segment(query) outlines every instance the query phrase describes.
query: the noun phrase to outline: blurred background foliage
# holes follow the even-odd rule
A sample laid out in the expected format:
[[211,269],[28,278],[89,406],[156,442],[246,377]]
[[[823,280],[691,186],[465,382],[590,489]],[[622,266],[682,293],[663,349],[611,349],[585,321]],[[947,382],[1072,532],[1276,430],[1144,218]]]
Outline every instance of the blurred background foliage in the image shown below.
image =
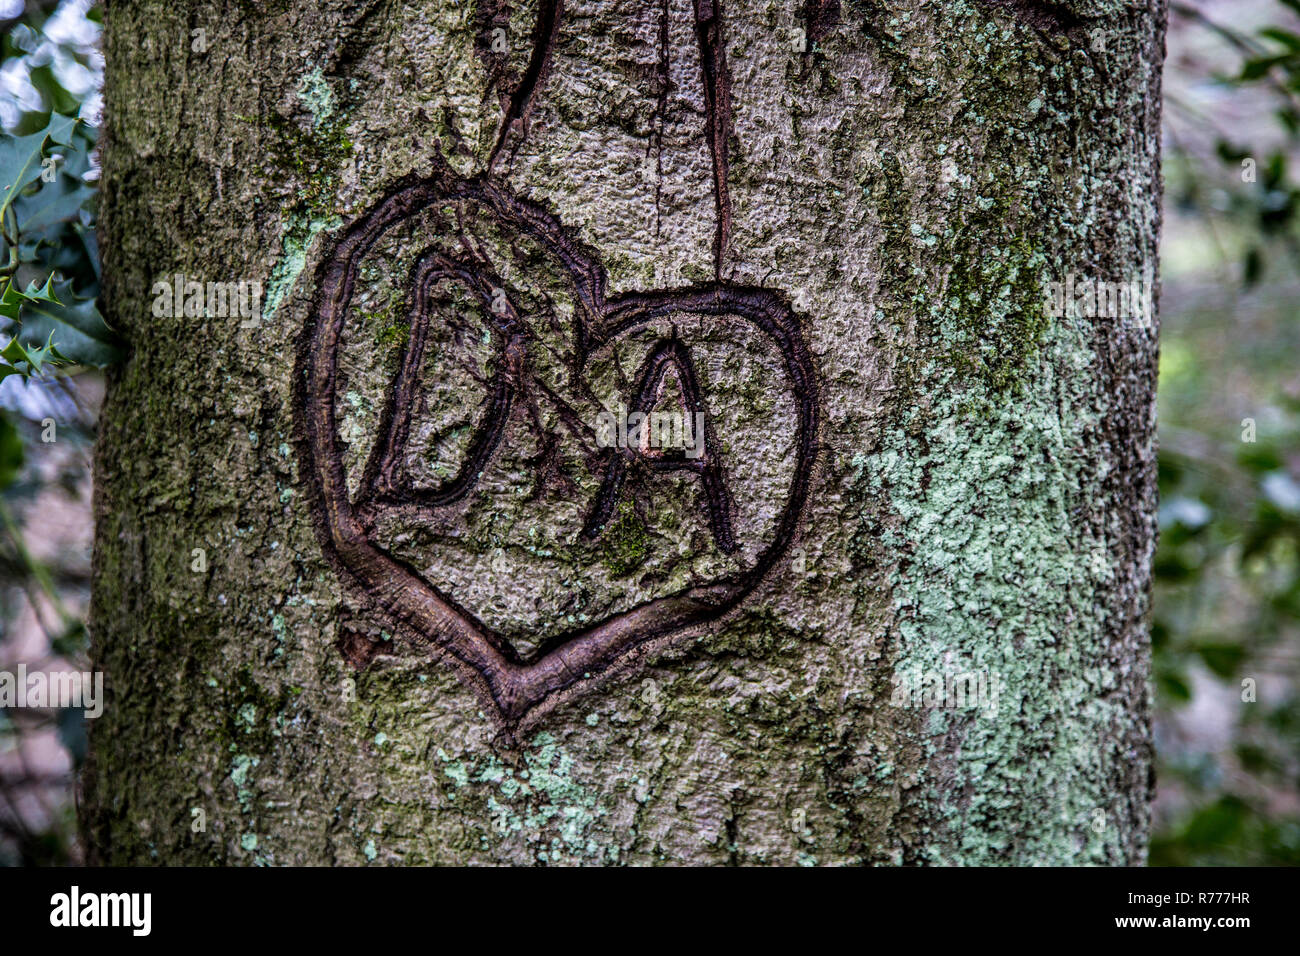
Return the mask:
[[1159,399],[1161,537],[1156,559],[1153,633],[1158,784],[1150,862],[1157,865],[1300,864],[1300,475],[1300,179],[1300,0],[1191,0],[1172,3],[1165,81],[1165,226],[1163,239]]
[[[1300,362],[1300,177],[1300,0],[1188,0],[1172,3],[1165,85],[1165,233],[1162,262],[1160,393],[1160,507],[1153,629],[1158,781],[1150,861],[1155,865],[1300,864]],[[103,384],[96,368],[114,360],[118,346],[93,309],[100,273],[94,239],[95,134],[102,77],[97,10],[88,1],[0,2],[0,125],[10,137],[42,131],[55,113],[81,119],[70,142],[44,147],[59,158],[61,179],[28,190],[56,210],[17,239],[19,265],[11,277],[20,289],[56,276],[50,291],[62,311],[57,322],[26,314],[0,331],[0,341],[54,342],[66,360],[38,376],[8,375],[0,383],[0,668],[84,668],[90,544],[89,450]],[[0,864],[75,863],[80,859],[72,813],[75,771],[85,751],[80,712],[0,711]],[[58,441],[41,441],[44,421],[58,423]]]
[[[90,450],[103,383],[99,368],[119,358],[119,344],[96,310],[101,269],[93,224],[98,171],[95,148],[102,81],[98,13],[88,2],[0,2],[0,180],[0,476],[0,671],[88,670],[84,621],[90,580]],[[81,860],[74,819],[75,772],[86,752],[82,709],[0,708],[0,864],[71,864]]]

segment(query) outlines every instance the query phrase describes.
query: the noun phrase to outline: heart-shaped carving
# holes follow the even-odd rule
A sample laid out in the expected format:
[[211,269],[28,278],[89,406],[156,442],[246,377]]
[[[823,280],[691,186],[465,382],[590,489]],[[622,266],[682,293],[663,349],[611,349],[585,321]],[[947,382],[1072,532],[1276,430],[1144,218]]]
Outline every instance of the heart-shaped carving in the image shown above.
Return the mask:
[[[652,651],[720,619],[749,595],[791,545],[805,504],[817,449],[818,401],[812,366],[797,317],[784,297],[773,290],[723,282],[606,297],[606,275],[597,255],[573,239],[547,210],[516,197],[488,177],[463,178],[443,169],[431,177],[407,179],[349,227],[319,267],[313,307],[300,342],[297,385],[303,473],[313,493],[313,512],[324,551],[342,575],[403,631],[445,652],[510,735],[596,681],[644,662]],[[393,228],[448,204],[472,208],[502,236],[544,248],[569,287],[574,305],[570,373],[579,380],[594,354],[627,334],[682,316],[702,324],[744,322],[773,347],[794,403],[794,457],[786,500],[773,517],[770,538],[739,573],[642,602],[598,622],[558,635],[527,656],[453,597],[442,582],[432,581],[375,540],[376,520],[395,514],[410,525],[426,520],[467,497],[498,450],[517,401],[529,331],[484,259],[444,241],[420,256],[409,285],[411,325],[405,354],[392,384],[377,438],[358,481],[351,488],[336,417],[340,348],[364,256]],[[496,314],[497,346],[483,406],[457,471],[437,488],[421,487],[409,473],[407,448],[433,307],[433,289],[446,280],[457,283]],[[708,429],[696,456],[651,456],[650,469],[690,471],[701,480],[715,543],[723,553],[733,547],[732,506],[719,470],[716,439]],[[632,397],[632,408],[648,412],[667,373],[675,374],[688,403],[700,408],[701,397],[689,351],[672,336],[650,349]],[[641,452],[623,447],[605,452],[599,494],[579,535],[596,536],[611,516],[628,462]]]

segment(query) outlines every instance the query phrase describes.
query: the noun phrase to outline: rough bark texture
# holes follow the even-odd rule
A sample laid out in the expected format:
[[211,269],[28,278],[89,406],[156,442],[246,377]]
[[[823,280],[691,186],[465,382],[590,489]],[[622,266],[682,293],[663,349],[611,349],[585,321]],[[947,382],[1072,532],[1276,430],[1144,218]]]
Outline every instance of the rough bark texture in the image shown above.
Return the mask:
[[[1154,504],[1155,328],[1109,319],[1046,316],[1043,288],[1071,273],[1114,282],[1155,275],[1163,0],[577,0],[260,3],[110,3],[103,211],[107,315],[132,346],[110,383],[98,453],[93,649],[110,694],[93,734],[80,807],[92,856],[113,863],[1139,863],[1145,858],[1150,770],[1147,615]],[[601,450],[591,434],[602,403],[651,408],[667,391],[706,413],[709,443],[696,463]],[[152,285],[177,273],[202,281],[261,280],[267,299],[260,328],[222,317],[154,318]],[[996,710],[891,704],[894,675],[987,673],[999,691]]]

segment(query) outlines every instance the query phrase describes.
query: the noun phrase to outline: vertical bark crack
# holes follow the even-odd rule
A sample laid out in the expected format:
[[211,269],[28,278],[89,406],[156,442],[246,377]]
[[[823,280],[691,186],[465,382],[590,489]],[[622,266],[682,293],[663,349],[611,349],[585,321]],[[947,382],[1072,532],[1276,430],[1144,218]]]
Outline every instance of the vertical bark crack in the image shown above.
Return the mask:
[[532,50],[527,68],[518,86],[512,94],[495,144],[488,159],[488,170],[493,170],[513,128],[518,124],[520,128],[520,143],[526,136],[525,124],[535,96],[548,69],[563,9],[563,0],[540,0],[537,18],[532,37]]
[[669,0],[661,0],[658,37],[659,47],[657,103],[652,125],[651,143],[647,146],[647,157],[652,147],[656,152],[655,213],[655,237],[660,237],[662,221],[661,206],[663,179],[663,143],[671,82],[670,75],[670,38],[669,29],[670,19]]
[[732,125],[731,77],[727,69],[721,5],[721,0],[694,0],[697,39],[699,43],[706,112],[706,135],[712,158],[715,202],[717,222],[714,241],[714,278],[721,279],[722,263],[729,244],[731,229],[731,206],[728,188],[728,143]]

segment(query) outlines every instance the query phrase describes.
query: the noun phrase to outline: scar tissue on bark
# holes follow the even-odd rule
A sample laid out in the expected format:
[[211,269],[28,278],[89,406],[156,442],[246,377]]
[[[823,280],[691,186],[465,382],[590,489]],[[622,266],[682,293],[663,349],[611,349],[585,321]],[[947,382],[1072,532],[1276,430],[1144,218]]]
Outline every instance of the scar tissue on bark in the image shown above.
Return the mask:
[[[312,509],[323,550],[348,581],[366,592],[371,604],[408,635],[445,653],[508,734],[612,673],[646,662],[648,643],[673,640],[720,618],[747,597],[787,551],[802,517],[817,451],[818,401],[811,356],[788,298],[775,290],[725,283],[633,293],[607,298],[605,269],[594,253],[575,240],[551,212],[517,197],[486,175],[464,180],[443,167],[429,178],[408,178],[347,229],[318,269],[314,305],[300,341],[297,413],[304,440],[302,465],[313,497]],[[782,357],[782,370],[796,406],[794,472],[770,542],[747,568],[731,576],[696,585],[556,638],[527,658],[438,586],[370,540],[374,513],[383,509],[413,524],[448,503],[439,495],[419,494],[395,465],[412,408],[404,376],[419,368],[431,299],[420,294],[434,276],[454,279],[474,290],[484,290],[481,260],[454,255],[455,236],[420,262],[413,280],[416,307],[407,355],[393,387],[377,456],[365,470],[371,490],[351,500],[335,418],[339,347],[363,259],[384,232],[428,209],[448,203],[472,203],[509,233],[540,243],[561,265],[583,314],[574,331],[572,375],[579,379],[594,351],[678,313],[724,327],[738,320],[768,337]],[[458,498],[467,492],[495,449],[513,385],[499,391],[500,414],[484,415],[473,442],[475,467],[453,483]],[[706,431],[706,454],[701,472],[715,535],[724,547],[730,542],[730,503],[722,488],[713,445]],[[668,363],[677,369],[685,391],[699,393],[680,343],[668,342],[641,383],[643,397]]]
[[343,658],[357,671],[365,670],[383,648],[381,642],[347,625],[340,626],[336,646]]

